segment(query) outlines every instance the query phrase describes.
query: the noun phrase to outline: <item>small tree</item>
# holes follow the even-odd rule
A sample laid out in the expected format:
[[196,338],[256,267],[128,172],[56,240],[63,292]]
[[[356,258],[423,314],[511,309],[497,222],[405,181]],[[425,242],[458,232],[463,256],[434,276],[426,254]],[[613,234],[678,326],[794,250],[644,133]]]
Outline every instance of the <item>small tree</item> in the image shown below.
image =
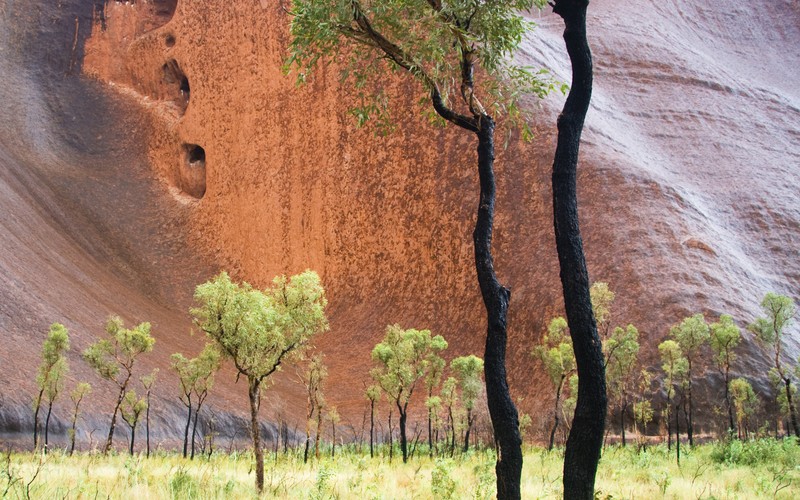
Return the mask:
[[577,403],[578,395],[578,384],[579,380],[577,374],[574,373],[570,375],[564,395],[561,411],[566,427],[568,433],[571,427]]
[[119,390],[117,400],[113,411],[108,434],[103,453],[107,454],[112,447],[117,415],[130,382],[133,375],[133,368],[136,360],[141,354],[152,351],[155,341],[151,334],[151,328],[150,323],[142,323],[131,329],[125,328],[122,318],[113,315],[107,322],[105,330],[108,338],[102,339],[91,345],[83,352],[83,358],[98,374],[102,378],[113,382]]
[[793,319],[795,312],[795,305],[793,300],[788,297],[769,292],[761,302],[761,306],[764,316],[758,318],[748,326],[748,330],[754,333],[760,339],[763,344],[771,347],[774,353],[774,365],[772,369],[772,378],[777,380],[782,386],[777,393],[783,392],[782,396],[785,400],[786,413],[789,417],[793,429],[796,436],[800,437],[800,427],[793,398],[794,392],[792,385],[792,372],[784,367],[782,358],[783,339],[786,329]]
[[724,314],[720,316],[719,321],[710,325],[711,336],[710,337],[710,344],[715,356],[714,357],[716,365],[724,379],[725,387],[724,398],[729,417],[728,428],[731,432],[736,429],[734,420],[733,407],[730,395],[730,369],[737,356],[734,350],[739,344],[741,339],[741,333],[739,327],[734,323],[733,318],[729,315]]
[[441,398],[443,406],[447,409],[447,416],[450,433],[449,446],[451,456],[454,454],[456,437],[456,408],[458,401],[457,387],[458,383],[454,377],[448,377],[443,384],[441,391]]
[[635,432],[637,435],[639,451],[646,445],[646,440],[644,434],[649,423],[653,420],[654,412],[651,401],[647,397],[651,390],[652,380],[652,374],[646,369],[642,369],[638,381],[638,400],[633,404],[634,424],[641,426],[638,430],[635,426]]
[[[427,399],[434,397],[434,392],[441,383],[442,378],[446,363],[444,359],[439,355],[437,351],[431,351],[429,356],[428,363],[427,372],[425,376],[425,386],[427,394]],[[428,411],[427,414],[428,420],[427,424],[429,451],[429,456],[433,457],[434,448],[433,443],[433,408],[427,407]]]
[[626,328],[616,327],[613,331],[603,347],[606,352],[606,376],[608,389],[620,412],[620,423],[622,446],[626,446],[625,418],[630,402],[630,393],[635,382],[633,376],[638,360],[640,346],[638,340],[638,330],[630,323]]
[[120,407],[120,411],[122,418],[130,428],[130,447],[129,449],[130,455],[133,455],[134,451],[136,429],[142,415],[147,410],[147,403],[145,397],[139,398],[134,390],[130,390],[125,393],[122,403]]
[[145,395],[144,397],[146,405],[145,418],[146,440],[146,457],[150,457],[150,419],[151,395],[159,369],[155,368],[150,374],[141,378],[140,381],[145,391]]
[[548,450],[552,450],[559,421],[561,396],[565,381],[575,369],[575,362],[571,339],[567,333],[568,329],[567,322],[563,317],[557,317],[550,321],[547,332],[542,339],[542,343],[534,348],[533,356],[541,360],[555,390],[555,398],[553,410],[553,423],[549,439]]
[[[668,449],[671,449],[671,421],[672,409],[675,399],[677,389],[682,383],[682,381],[688,369],[688,364],[686,359],[683,355],[679,344],[672,340],[667,340],[658,345],[662,362],[662,366],[665,376],[662,382],[667,396],[667,403],[665,413],[666,424],[668,435]],[[676,428],[676,439],[681,439]]]
[[455,373],[461,393],[461,399],[466,411],[466,422],[463,452],[467,452],[469,448],[469,442],[470,434],[474,421],[473,409],[483,387],[481,375],[483,371],[483,360],[477,356],[471,355],[456,358],[451,361],[450,366],[451,370]]
[[76,431],[76,427],[79,414],[79,407],[85,396],[91,393],[91,387],[89,383],[83,382],[77,384],[76,388],[71,392],[70,397],[74,406],[70,431],[69,430],[70,443],[69,456],[73,455],[75,449]]
[[400,443],[404,464],[408,459],[407,436],[407,427],[408,405],[418,382],[425,377],[428,371],[431,356],[447,348],[447,342],[440,335],[432,336],[430,330],[403,329],[398,325],[388,325],[383,341],[376,345],[372,352],[372,359],[379,365],[371,371],[372,377],[398,410],[400,433]]
[[366,390],[366,396],[370,403],[370,457],[374,459],[374,439],[375,409],[376,405],[380,400],[381,393],[380,386],[376,385],[370,385]]
[[45,447],[47,446],[49,422],[53,403],[63,386],[63,379],[69,369],[64,355],[69,350],[70,346],[68,330],[61,323],[52,323],[42,347],[42,361],[38,369],[36,381],[39,391],[34,401],[34,449],[38,448],[40,420],[39,415],[43,400],[46,398],[48,402],[48,408],[45,427]]
[[736,378],[730,382],[730,392],[735,410],[738,433],[737,434],[739,439],[747,439],[749,420],[755,412],[758,406],[758,399],[751,385],[746,379],[740,378]]
[[441,425],[439,413],[442,407],[442,400],[441,396],[433,396],[426,398],[425,405],[429,415],[432,417],[432,426],[434,433],[433,446],[430,451],[430,456],[433,456],[435,450],[438,446],[439,440],[439,430]]
[[262,292],[245,283],[240,285],[231,281],[230,277],[223,272],[209,282],[199,285],[195,292],[195,299],[200,306],[191,310],[197,325],[217,344],[223,356],[231,360],[239,374],[247,379],[251,419],[251,428],[256,464],[256,487],[259,492],[263,492],[264,478],[264,464],[258,416],[262,383],[290,358],[301,354],[315,335],[328,329],[328,325],[324,312],[327,301],[318,275],[311,270],[288,278],[281,276],[274,279],[272,287]]
[[304,463],[307,463],[310,445],[312,426],[315,431],[314,447],[315,451],[315,455],[318,459],[319,441],[321,430],[320,425],[323,410],[326,406],[324,394],[324,385],[327,378],[327,369],[322,360],[322,356],[318,354],[313,357],[310,362],[306,373],[304,377],[307,393],[306,439],[304,453]]
[[670,334],[680,347],[687,364],[686,379],[686,395],[688,406],[687,433],[690,445],[693,445],[693,410],[692,385],[693,375],[702,373],[702,366],[699,362],[700,349],[709,341],[710,331],[703,314],[697,314],[686,318],[680,323],[671,328]]

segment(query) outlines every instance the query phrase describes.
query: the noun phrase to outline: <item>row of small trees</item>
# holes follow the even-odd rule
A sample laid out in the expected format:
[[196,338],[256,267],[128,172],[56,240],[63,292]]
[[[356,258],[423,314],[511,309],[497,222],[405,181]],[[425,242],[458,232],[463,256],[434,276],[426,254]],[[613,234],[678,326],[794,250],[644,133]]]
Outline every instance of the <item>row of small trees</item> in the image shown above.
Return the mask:
[[[609,397],[609,408],[618,415],[622,445],[626,444],[626,417],[632,412],[634,429],[643,433],[655,414],[652,401],[653,391],[663,390],[665,397],[663,410],[668,446],[671,447],[673,431],[679,432],[679,413],[683,413],[688,441],[693,445],[695,428],[694,413],[693,382],[713,364],[724,381],[723,401],[728,432],[746,438],[749,421],[760,402],[746,378],[730,378],[742,337],[741,330],[730,315],[724,314],[715,322],[709,324],[702,313],[684,319],[670,329],[669,338],[658,345],[662,375],[658,387],[653,387],[654,373],[642,367],[639,358],[640,347],[638,329],[632,324],[611,328],[610,317],[615,296],[606,283],[597,282],[590,289],[594,312],[603,342],[606,379]],[[748,325],[747,329],[769,350],[775,364],[770,371],[781,413],[790,420],[793,432],[798,435],[795,401],[797,392],[795,380],[800,377],[800,362],[792,368],[785,366],[782,354],[783,336],[795,313],[794,302],[788,297],[768,292],[761,304],[764,315]],[[555,317],[531,354],[541,362],[552,384],[555,394],[552,424],[549,435],[549,448],[553,447],[557,430],[563,421],[569,426],[577,394],[577,380],[573,351],[566,321],[561,317]],[[706,363],[706,352],[710,349],[713,363]]]

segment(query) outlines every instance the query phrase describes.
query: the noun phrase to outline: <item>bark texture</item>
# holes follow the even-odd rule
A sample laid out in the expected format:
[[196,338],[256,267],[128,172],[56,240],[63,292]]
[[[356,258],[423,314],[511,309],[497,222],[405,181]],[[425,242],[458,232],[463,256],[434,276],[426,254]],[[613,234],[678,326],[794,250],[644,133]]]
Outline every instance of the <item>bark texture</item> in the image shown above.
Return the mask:
[[256,466],[256,487],[259,494],[263,492],[264,484],[264,464],[263,451],[261,446],[260,431],[260,427],[258,419],[258,413],[260,402],[260,396],[259,392],[260,388],[260,384],[255,381],[250,381],[249,388],[249,396],[251,415],[251,436],[253,441]]
[[494,432],[497,455],[496,469],[498,499],[519,499],[522,464],[521,439],[519,432],[518,413],[509,392],[506,373],[507,313],[511,291],[500,284],[494,271],[491,250],[495,200],[494,155],[494,121],[487,114],[478,118],[478,166],[480,182],[480,197],[476,225],[473,233],[476,269],[482,297],[487,313],[487,333],[484,358],[484,370],[489,411]]
[[592,59],[586,36],[586,12],[589,0],[556,0],[553,5],[554,12],[563,18],[565,24],[564,39],[572,66],[572,85],[562,112],[558,119],[558,138],[552,173],[554,224],[561,279],[566,313],[571,335],[579,380],[577,404],[565,451],[563,478],[565,499],[593,499],[595,476],[602,446],[607,406],[603,353],[590,300],[588,272],[585,261],[578,217],[576,175],[581,134],[592,91]]

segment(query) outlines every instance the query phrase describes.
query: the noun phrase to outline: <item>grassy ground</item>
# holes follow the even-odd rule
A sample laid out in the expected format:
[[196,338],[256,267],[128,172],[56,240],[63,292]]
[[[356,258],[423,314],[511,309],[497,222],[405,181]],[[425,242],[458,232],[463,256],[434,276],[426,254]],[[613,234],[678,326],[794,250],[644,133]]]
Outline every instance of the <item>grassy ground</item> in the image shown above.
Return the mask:
[[[142,456],[82,454],[69,457],[55,450],[44,457],[27,453],[3,454],[0,466],[0,495],[9,498],[255,498],[251,453],[218,454],[190,461],[173,454],[158,453],[148,459]],[[700,446],[689,452],[682,451],[681,467],[676,466],[674,453],[668,454],[664,446],[656,446],[639,453],[633,448],[608,447],[605,452],[597,476],[598,498],[787,498],[800,498],[800,446],[788,441],[764,440],[743,445],[739,443]],[[396,459],[391,465],[385,458],[373,458],[352,452],[340,453],[306,465],[295,455],[267,456],[264,498],[368,498],[391,499],[426,498],[492,498],[494,494],[493,453],[483,451],[452,459],[415,458],[407,465]],[[523,475],[523,498],[556,498],[560,496],[562,453],[533,448],[526,451]]]

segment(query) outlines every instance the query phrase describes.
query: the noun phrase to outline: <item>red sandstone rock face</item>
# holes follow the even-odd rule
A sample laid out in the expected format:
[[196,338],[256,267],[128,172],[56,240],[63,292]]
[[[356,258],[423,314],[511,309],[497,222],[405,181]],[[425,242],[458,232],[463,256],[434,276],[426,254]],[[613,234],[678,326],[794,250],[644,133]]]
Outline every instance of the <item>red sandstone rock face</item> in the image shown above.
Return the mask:
[[[367,379],[370,351],[388,323],[430,328],[451,340],[451,355],[482,352],[485,317],[474,275],[471,234],[478,193],[473,139],[455,129],[433,129],[415,114],[416,88],[396,81],[390,87],[399,130],[383,139],[370,128],[356,129],[346,111],[349,99],[333,68],[322,69],[309,86],[299,89],[281,71],[287,40],[286,19],[276,2],[208,2],[172,2],[111,2],[92,14],[80,6],[29,11],[12,1],[0,19],[9,28],[0,53],[3,102],[10,102],[9,117],[0,128],[0,151],[4,238],[0,260],[0,328],[11,340],[0,361],[20,376],[0,383],[0,392],[19,408],[30,391],[39,340],[49,321],[65,321],[81,349],[97,336],[104,316],[113,310],[132,320],[154,320],[160,353],[153,362],[165,373],[159,391],[166,402],[172,398],[174,384],[165,371],[168,354],[180,349],[196,353],[202,341],[188,336],[191,287],[221,268],[256,285],[266,285],[275,274],[314,269],[321,273],[329,294],[331,329],[318,343],[331,367],[332,400],[355,421],[362,408],[362,382]],[[794,181],[798,174],[800,123],[799,53],[798,2],[777,0],[766,6],[682,1],[642,2],[634,9],[611,0],[594,0],[588,25],[596,63],[595,93],[584,136],[579,180],[582,225],[591,278],[609,282],[618,295],[613,323],[636,323],[643,335],[649,360],[672,324],[691,312],[732,313],[742,326],[754,317],[760,297],[769,290],[800,296],[800,268],[797,257],[800,217]],[[512,390],[528,411],[540,408],[550,391],[528,355],[549,318],[561,310],[560,288],[552,232],[549,177],[559,96],[536,105],[538,138],[531,144],[512,143],[498,158],[498,208],[495,244],[497,273],[512,290],[509,361]],[[570,79],[559,18],[543,14],[518,57]],[[764,374],[766,360],[748,339],[738,371]],[[293,414],[303,401],[286,376],[273,395]],[[218,405],[245,390],[221,374]],[[82,60],[83,77],[62,75],[74,59]],[[787,350],[794,358],[800,352],[796,327]],[[49,38],[67,42],[51,53],[41,49]],[[74,378],[90,376],[73,355]],[[50,18],[57,19],[52,32],[40,33]],[[175,416],[164,402],[165,419]]]

